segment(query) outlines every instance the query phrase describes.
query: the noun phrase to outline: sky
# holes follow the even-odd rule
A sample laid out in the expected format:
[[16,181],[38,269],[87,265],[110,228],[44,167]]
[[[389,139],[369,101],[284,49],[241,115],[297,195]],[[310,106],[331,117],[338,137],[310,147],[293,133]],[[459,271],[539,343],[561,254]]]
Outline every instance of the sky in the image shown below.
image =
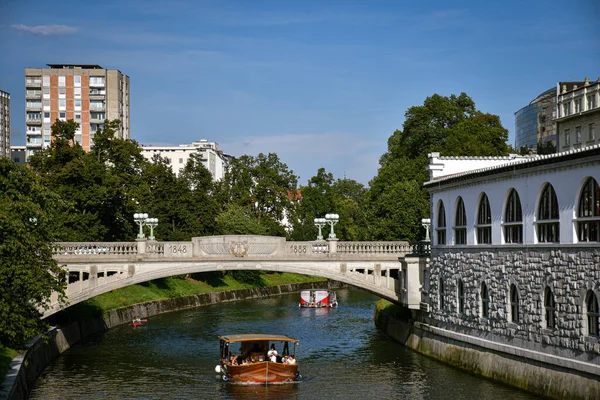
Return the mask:
[[11,93],[12,145],[25,145],[25,107],[24,68],[56,63],[75,64],[97,64],[110,69],[118,69],[131,78],[131,138],[143,145],[177,145],[205,139],[217,142],[225,153],[235,156],[274,152],[305,184],[322,167],[336,178],[351,178],[366,185],[377,173],[380,157],[387,149],[387,140],[397,128],[401,131],[406,110],[436,93],[446,96],[467,92],[480,111],[499,115],[514,145],[514,113],[559,81],[582,81],[587,75],[593,80],[600,78],[600,2],[592,0],[417,1],[385,0],[356,1],[170,0],[117,0],[90,1],[0,0],[0,89]]

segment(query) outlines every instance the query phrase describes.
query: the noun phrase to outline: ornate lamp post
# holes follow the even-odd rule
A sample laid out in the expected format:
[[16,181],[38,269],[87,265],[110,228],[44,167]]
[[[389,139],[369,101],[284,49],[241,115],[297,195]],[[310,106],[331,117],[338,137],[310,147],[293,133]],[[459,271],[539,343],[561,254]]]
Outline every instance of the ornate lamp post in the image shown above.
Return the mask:
[[147,238],[150,240],[155,240],[155,238],[153,234],[153,230],[158,224],[158,219],[156,218],[147,218],[145,221],[145,225],[149,226],[150,228],[150,236]]
[[430,233],[431,219],[427,218],[423,218],[421,222],[422,222],[422,226],[426,229],[426,234],[425,241],[430,241]]
[[331,231],[328,238],[331,239],[335,239],[336,237],[334,230],[334,226],[339,220],[339,215],[337,214],[326,214],[325,218],[326,222],[330,224],[331,228]]
[[146,213],[135,213],[134,216],[134,220],[139,226],[139,232],[137,236],[138,239],[143,239],[145,236],[143,232],[143,227],[145,223],[148,218],[148,214]]
[[318,228],[318,233],[319,231],[317,238],[318,241],[322,241],[323,239],[322,233],[322,229],[327,223],[327,221],[323,218],[315,218],[314,221],[315,226],[319,227]]

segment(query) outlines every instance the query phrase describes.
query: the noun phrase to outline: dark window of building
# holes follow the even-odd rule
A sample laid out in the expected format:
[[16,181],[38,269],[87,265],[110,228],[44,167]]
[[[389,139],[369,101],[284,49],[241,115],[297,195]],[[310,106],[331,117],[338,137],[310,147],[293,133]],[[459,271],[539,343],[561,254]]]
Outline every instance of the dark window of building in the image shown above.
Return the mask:
[[580,242],[600,242],[600,187],[595,179],[590,177],[586,181],[582,188],[578,206],[577,221],[577,228],[578,238]]
[[455,232],[455,244],[466,244],[466,213],[464,203],[461,197],[459,196],[456,209],[455,226],[454,228]]
[[546,328],[550,329],[554,329],[556,326],[555,313],[556,315],[556,308],[554,296],[552,292],[549,287],[545,288],[544,300],[545,316]]
[[443,310],[445,306],[444,299],[444,291],[445,293],[444,286],[444,282],[441,277],[439,280],[439,306],[440,310]]
[[446,221],[445,208],[443,202],[440,201],[438,210],[437,221],[437,243],[442,245],[446,244]]
[[511,317],[511,321],[515,323],[519,323],[519,298],[518,291],[516,285],[512,284],[511,283],[510,290],[510,301]]
[[482,282],[481,287],[481,316],[485,318],[487,318],[489,314],[489,295],[487,286],[485,282]]
[[559,211],[557,197],[552,185],[548,183],[544,188],[541,196],[538,209],[537,224],[538,241],[541,243],[546,243],[559,242]]
[[505,243],[523,243],[522,209],[519,196],[516,190],[512,189],[509,195],[505,211],[504,225]]
[[588,336],[599,336],[599,309],[597,296],[595,294],[592,290],[588,290],[586,297],[587,320],[588,322]]
[[464,284],[461,278],[458,283],[458,309],[459,313],[464,313],[465,296],[464,285]]
[[477,228],[477,244],[491,244],[491,212],[488,198],[485,192],[481,197],[478,210]]

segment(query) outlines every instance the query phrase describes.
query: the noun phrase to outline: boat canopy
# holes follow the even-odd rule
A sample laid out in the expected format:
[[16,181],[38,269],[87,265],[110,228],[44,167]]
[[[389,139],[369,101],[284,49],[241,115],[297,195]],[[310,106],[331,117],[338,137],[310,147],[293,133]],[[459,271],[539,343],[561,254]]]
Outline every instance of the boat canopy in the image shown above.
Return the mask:
[[219,336],[219,339],[227,343],[238,342],[263,341],[281,341],[297,343],[299,340],[283,335],[259,334],[237,334],[233,335],[229,335]]

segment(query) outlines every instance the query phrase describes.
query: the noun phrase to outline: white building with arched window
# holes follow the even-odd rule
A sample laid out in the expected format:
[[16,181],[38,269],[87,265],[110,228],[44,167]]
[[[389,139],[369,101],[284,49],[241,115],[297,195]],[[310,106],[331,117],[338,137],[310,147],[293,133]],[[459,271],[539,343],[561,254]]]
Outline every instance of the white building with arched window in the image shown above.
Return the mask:
[[438,153],[430,153],[430,181],[425,184],[431,199],[432,242],[428,286],[424,290],[423,300],[431,305],[429,316],[433,324],[441,329],[461,333],[466,338],[483,338],[529,354],[536,354],[545,362],[560,364],[564,359],[576,361],[588,372],[600,370],[600,145],[548,155],[496,157],[443,157]]

